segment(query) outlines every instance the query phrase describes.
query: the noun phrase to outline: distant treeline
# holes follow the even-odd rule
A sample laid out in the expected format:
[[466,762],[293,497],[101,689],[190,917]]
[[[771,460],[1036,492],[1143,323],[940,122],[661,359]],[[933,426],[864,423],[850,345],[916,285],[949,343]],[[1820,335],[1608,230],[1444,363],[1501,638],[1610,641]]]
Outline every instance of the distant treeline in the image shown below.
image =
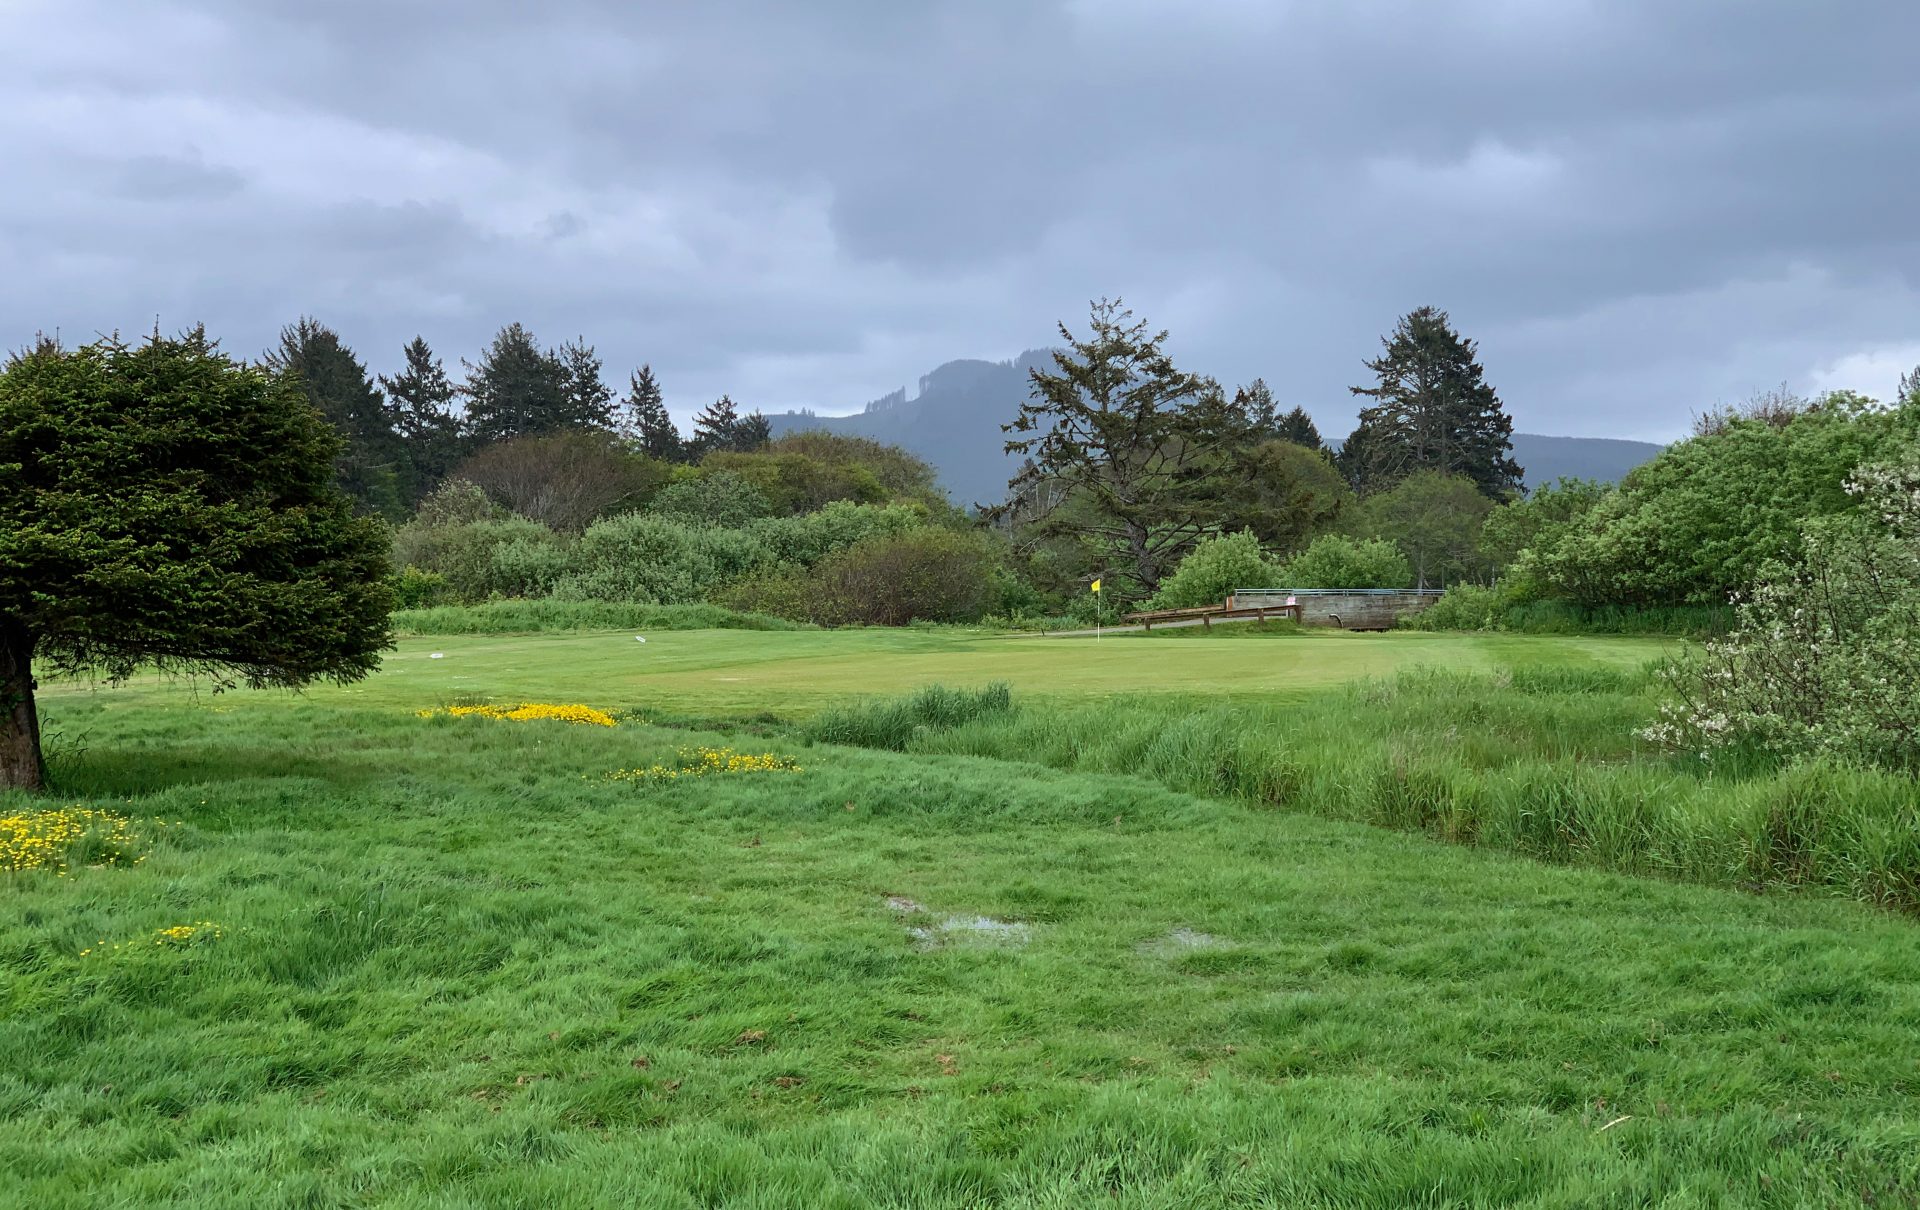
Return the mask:
[[300,376],[311,402],[339,432],[344,444],[335,464],[339,483],[363,510],[400,520],[461,463],[491,446],[517,438],[567,433],[596,435],[663,463],[694,463],[713,451],[758,449],[769,437],[767,422],[758,411],[744,414],[726,394],[697,414],[691,435],[683,436],[672,422],[650,364],[631,372],[623,395],[606,382],[601,357],[582,337],[546,348],[519,322],[502,327],[475,361],[461,360],[462,376],[457,383],[424,338],[416,337],[404,347],[404,369],[376,377],[338,334],[313,318],[303,318],[285,328],[267,363]]

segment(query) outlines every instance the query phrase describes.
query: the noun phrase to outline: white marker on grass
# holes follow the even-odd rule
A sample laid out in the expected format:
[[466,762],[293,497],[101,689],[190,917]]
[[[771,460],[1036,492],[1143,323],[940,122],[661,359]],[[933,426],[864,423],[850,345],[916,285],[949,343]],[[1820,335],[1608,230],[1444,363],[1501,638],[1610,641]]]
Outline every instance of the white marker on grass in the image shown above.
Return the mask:
[[643,644],[647,642],[647,639],[643,636],[636,636],[636,641]]
[[429,655],[429,659],[440,659],[445,658],[444,653],[436,652]]

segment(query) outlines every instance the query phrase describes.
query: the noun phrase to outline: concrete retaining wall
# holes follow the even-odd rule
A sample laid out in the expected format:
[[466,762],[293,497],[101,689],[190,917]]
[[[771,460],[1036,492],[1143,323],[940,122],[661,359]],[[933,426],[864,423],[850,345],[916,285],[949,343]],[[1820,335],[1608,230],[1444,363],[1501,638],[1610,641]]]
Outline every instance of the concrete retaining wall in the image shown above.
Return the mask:
[[1229,607],[1242,609],[1283,605],[1290,597],[1300,605],[1302,624],[1358,630],[1390,630],[1399,619],[1421,612],[1440,598],[1440,590],[1352,590],[1238,590],[1227,598]]

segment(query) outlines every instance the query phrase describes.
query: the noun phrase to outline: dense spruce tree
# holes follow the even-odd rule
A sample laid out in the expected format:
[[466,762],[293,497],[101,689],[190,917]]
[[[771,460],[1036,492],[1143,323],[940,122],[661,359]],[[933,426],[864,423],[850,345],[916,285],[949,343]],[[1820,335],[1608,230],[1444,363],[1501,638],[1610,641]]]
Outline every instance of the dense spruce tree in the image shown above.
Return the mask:
[[1358,491],[1383,490],[1419,469],[1466,476],[1489,498],[1504,499],[1520,488],[1522,469],[1511,459],[1511,421],[1476,358],[1477,346],[1454,331],[1445,312],[1423,306],[1401,317],[1392,333],[1383,338],[1384,354],[1365,363],[1376,375],[1375,385],[1350,389],[1375,401],[1361,410],[1359,425],[1343,452],[1342,462]]
[[390,641],[389,537],[380,520],[358,516],[335,482],[343,438],[310,404],[311,387],[290,368],[251,366],[225,356],[198,328],[178,338],[154,337],[135,347],[113,337],[69,352],[45,341],[0,367],[0,788],[39,789],[46,782],[34,696],[36,670],[95,672],[115,681],[152,667],[213,675],[216,685],[297,686],[318,680],[353,681],[371,672]]
[[738,452],[746,453],[761,449],[771,441],[770,423],[763,413],[756,410],[740,420],[734,429],[731,448]]
[[1093,303],[1088,336],[1083,341],[1061,324],[1065,348],[1054,352],[1055,372],[1030,369],[1031,394],[1005,432],[1024,435],[1007,441],[1005,451],[1032,459],[1010,483],[1011,509],[1022,513],[1036,539],[1068,533],[1092,551],[1098,565],[1113,566],[1120,596],[1151,594],[1198,540],[1219,524],[1237,480],[1235,456],[1247,446],[1244,418],[1214,380],[1177,370],[1164,348],[1167,333],[1153,333],[1117,300]]
[[1233,406],[1240,414],[1249,439],[1255,443],[1277,437],[1280,418],[1277,402],[1262,378],[1255,378],[1251,383],[1237,389],[1233,398]]
[[733,449],[741,419],[736,405],[728,395],[724,395],[695,416],[691,443],[694,459],[708,452]]
[[581,337],[563,344],[556,354],[563,369],[563,378],[567,408],[559,427],[593,428],[611,431],[614,426],[614,391],[603,382],[601,361],[595,349]]
[[412,466],[395,424],[394,412],[360,360],[333,331],[309,316],[283,328],[279,345],[267,354],[266,363],[299,381],[308,400],[343,438],[334,463],[338,484],[360,510],[398,519],[414,495]]
[[394,427],[403,444],[412,471],[410,503],[415,503],[439,484],[464,454],[459,421],[453,407],[456,391],[442,364],[422,337],[416,336],[404,349],[406,368],[395,376],[382,376],[379,381],[389,400]]
[[625,438],[647,456],[663,461],[677,461],[683,456],[683,441],[664,405],[663,394],[649,365],[644,365],[631,375],[628,393],[622,403],[619,430]]
[[560,430],[575,423],[569,369],[559,356],[543,350],[529,331],[516,321],[499,330],[476,364],[462,361],[468,374],[460,392],[465,397],[467,436],[474,445],[482,445],[512,437]]
[[1279,439],[1314,450],[1323,450],[1325,446],[1322,437],[1310,415],[1301,406],[1296,406],[1278,419],[1273,435]]

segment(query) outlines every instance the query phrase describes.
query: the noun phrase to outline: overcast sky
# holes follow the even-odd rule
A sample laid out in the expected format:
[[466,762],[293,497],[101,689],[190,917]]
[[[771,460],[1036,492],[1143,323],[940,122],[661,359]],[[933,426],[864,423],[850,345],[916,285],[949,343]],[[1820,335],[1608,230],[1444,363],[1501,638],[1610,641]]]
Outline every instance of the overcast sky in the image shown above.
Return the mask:
[[1171,333],[1177,360],[1231,384],[1259,375],[1337,434],[1352,422],[1351,386],[1398,313],[1428,303],[1451,311],[1524,431],[1669,439],[1699,410],[1774,385],[1857,388],[1886,398],[1920,348],[1920,2],[1904,0],[720,0],[678,2],[450,0],[0,0],[0,342],[205,322],[230,350],[255,355],[302,312],[334,326],[378,370],[392,370],[404,340],[423,333],[455,371],[501,323],[519,319],[549,341],[585,334],[617,377],[650,360],[681,415],[726,390],[746,407],[849,410],[955,357],[1010,358],[1084,316],[1089,298],[1116,294]]

